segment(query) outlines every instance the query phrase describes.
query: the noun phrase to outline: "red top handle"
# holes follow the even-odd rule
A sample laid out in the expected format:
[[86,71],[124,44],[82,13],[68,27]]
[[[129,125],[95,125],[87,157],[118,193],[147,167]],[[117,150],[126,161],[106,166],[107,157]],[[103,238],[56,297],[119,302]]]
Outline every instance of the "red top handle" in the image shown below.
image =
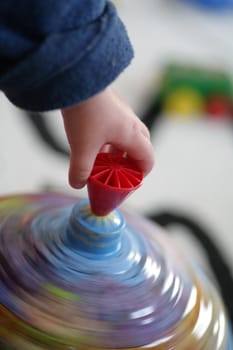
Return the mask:
[[94,214],[102,216],[106,215],[122,203],[122,201],[142,184],[143,177],[143,173],[137,166],[135,161],[122,153],[99,153],[96,158],[92,172],[88,180],[88,190],[91,207]]

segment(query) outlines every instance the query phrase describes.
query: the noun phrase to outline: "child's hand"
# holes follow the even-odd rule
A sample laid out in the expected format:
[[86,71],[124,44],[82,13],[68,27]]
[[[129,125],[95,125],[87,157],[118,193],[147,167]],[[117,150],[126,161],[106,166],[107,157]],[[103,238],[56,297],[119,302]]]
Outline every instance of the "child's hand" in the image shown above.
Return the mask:
[[69,178],[70,185],[75,188],[81,188],[85,185],[90,174],[97,154],[102,150],[105,145],[111,145],[111,148],[125,152],[133,159],[137,161],[139,168],[143,171],[145,175],[152,169],[154,162],[154,156],[153,147],[150,141],[149,131],[146,127],[134,113],[126,103],[110,88],[104,91],[84,102],[78,105],[63,110],[62,113],[66,132],[71,151]]

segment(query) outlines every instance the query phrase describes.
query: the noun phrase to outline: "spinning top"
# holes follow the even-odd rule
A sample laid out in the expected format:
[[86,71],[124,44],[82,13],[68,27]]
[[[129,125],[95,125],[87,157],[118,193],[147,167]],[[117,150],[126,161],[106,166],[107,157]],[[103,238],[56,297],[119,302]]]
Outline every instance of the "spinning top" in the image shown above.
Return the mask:
[[[193,260],[191,251],[185,256],[176,246],[175,242],[161,229],[140,216],[116,209],[106,215],[95,215],[89,201],[62,195],[42,193],[35,195],[5,197],[0,200],[0,350],[91,350],[142,349],[167,350],[173,349],[184,350],[232,350],[231,335],[225,310],[217,291],[197,262]],[[102,201],[109,199],[104,190],[103,197],[98,193],[98,208],[102,208],[98,214],[107,212],[113,204],[102,205]],[[116,197],[112,197],[117,204]]]

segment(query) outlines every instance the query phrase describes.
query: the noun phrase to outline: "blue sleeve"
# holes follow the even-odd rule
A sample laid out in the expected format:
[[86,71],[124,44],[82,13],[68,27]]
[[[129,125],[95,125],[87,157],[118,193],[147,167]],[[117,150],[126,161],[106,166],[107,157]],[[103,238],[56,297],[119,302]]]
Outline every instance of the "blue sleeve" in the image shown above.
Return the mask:
[[123,70],[130,62],[133,56],[133,51],[124,26],[118,16],[115,8],[110,2],[102,0],[9,0],[0,2],[0,88],[13,104],[21,108],[36,111],[42,111],[62,108],[76,104],[98,93],[110,84]]

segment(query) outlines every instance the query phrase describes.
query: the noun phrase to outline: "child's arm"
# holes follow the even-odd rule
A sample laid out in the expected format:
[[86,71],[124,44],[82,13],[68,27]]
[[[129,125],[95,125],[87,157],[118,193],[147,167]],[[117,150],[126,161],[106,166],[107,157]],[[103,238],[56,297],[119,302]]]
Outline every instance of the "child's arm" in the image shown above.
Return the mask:
[[112,89],[109,88],[104,91],[84,102],[76,106],[66,109],[62,111],[67,136],[71,149],[71,153],[69,179],[71,186],[78,188],[82,188],[86,183],[92,169],[95,158],[104,145],[109,144],[118,150],[125,152],[137,162],[140,169],[141,168],[145,175],[151,170],[154,162],[153,149],[148,130],[131,109]]
[[110,2],[103,0],[9,0],[0,2],[0,88],[14,104],[24,109],[38,111],[43,111],[63,108],[80,103],[103,90],[127,67],[133,56],[133,51],[123,24],[118,16],[114,7]]

